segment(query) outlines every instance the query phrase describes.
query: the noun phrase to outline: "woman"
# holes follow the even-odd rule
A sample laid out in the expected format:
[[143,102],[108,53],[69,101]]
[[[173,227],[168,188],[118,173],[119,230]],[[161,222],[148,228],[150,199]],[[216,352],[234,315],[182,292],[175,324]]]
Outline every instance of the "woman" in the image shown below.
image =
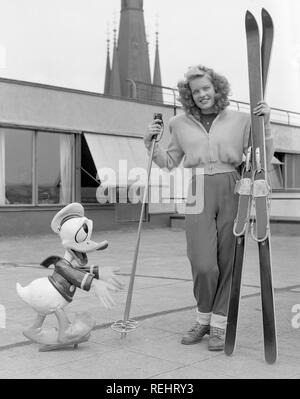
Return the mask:
[[[204,172],[204,206],[201,212],[186,215],[186,228],[187,252],[191,265],[195,298],[197,303],[197,313],[196,322],[182,339],[182,344],[194,344],[201,341],[205,334],[209,334],[209,350],[223,350],[226,326],[234,245],[233,224],[237,212],[238,196],[234,192],[236,182],[239,178],[238,167],[242,162],[243,153],[246,154],[249,140],[250,118],[248,114],[228,109],[230,88],[227,79],[210,68],[199,65],[189,68],[184,80],[178,83],[179,95],[185,113],[171,118],[169,125],[171,137],[167,150],[157,145],[154,152],[154,162],[161,168],[166,167],[170,170],[178,166],[184,157],[184,168],[201,168]],[[267,162],[268,166],[273,155],[273,143],[270,127],[270,107],[262,100],[253,111],[255,115],[264,116]],[[150,149],[152,137],[160,131],[160,126],[155,120],[147,129],[144,138],[146,148]]]

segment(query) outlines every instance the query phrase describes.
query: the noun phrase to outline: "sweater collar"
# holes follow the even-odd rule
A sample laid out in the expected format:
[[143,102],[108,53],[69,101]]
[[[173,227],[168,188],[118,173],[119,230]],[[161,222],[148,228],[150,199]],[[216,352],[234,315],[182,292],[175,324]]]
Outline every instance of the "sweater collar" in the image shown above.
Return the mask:
[[[201,122],[197,120],[194,116],[190,114],[186,114],[186,117],[191,120],[203,129],[205,130],[205,133],[207,133],[205,129],[201,123]],[[220,112],[217,115],[213,122],[213,123],[217,120],[221,118],[227,111],[226,107],[225,109]]]

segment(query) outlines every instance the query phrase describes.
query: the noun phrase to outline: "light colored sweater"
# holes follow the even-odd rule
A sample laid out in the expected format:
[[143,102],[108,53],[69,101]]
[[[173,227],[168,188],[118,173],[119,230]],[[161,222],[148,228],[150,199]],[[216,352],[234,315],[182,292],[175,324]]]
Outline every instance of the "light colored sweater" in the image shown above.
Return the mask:
[[[167,149],[163,148],[157,143],[154,153],[154,161],[159,167],[171,170],[180,164],[184,157],[183,167],[188,168],[196,167],[204,169],[204,173],[209,175],[234,171],[242,162],[243,156],[247,152],[250,129],[250,115],[242,112],[225,109],[215,118],[208,134],[203,125],[193,117],[182,114],[176,116],[170,119],[169,124],[169,129],[172,136]],[[273,145],[273,141],[270,128],[268,126],[265,131],[266,154],[267,164],[269,166],[274,152]]]

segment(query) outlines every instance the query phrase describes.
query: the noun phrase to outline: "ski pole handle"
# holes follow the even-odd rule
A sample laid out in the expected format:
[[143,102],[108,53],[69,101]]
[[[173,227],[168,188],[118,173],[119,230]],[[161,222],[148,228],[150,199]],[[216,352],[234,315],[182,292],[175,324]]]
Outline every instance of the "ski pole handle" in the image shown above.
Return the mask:
[[159,142],[161,140],[163,133],[164,129],[164,125],[163,118],[161,113],[154,113],[153,117],[154,118],[152,119],[157,121],[155,122],[161,126],[161,130],[160,133],[152,137],[154,138],[151,139],[155,139],[155,142]]

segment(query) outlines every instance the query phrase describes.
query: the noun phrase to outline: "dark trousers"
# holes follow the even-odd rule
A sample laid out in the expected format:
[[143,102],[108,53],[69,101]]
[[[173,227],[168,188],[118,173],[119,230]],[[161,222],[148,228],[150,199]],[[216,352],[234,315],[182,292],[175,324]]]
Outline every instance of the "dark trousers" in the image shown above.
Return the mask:
[[231,172],[204,176],[204,203],[203,212],[196,214],[186,214],[186,223],[187,254],[191,264],[194,287],[194,294],[197,304],[199,312],[206,313],[210,312],[217,315],[227,316],[231,279],[232,264],[234,249],[233,223],[237,213],[238,195],[234,194],[235,183],[239,178],[238,172]]

